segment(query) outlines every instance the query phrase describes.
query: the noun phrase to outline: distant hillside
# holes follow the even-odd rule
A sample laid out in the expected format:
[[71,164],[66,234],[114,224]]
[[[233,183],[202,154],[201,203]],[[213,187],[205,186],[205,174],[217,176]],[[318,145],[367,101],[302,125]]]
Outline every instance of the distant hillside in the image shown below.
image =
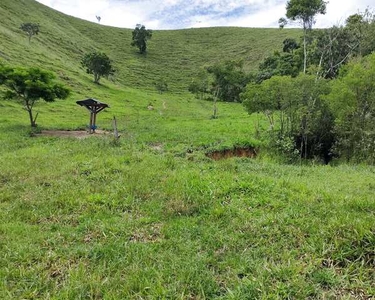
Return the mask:
[[[255,69],[264,57],[280,47],[283,40],[288,37],[299,37],[299,30],[258,29],[242,28],[214,28],[158,31],[154,31],[153,39],[149,44],[149,52],[145,57],[138,54],[135,48],[130,46],[132,30],[103,26],[65,15],[41,4],[33,0],[0,0],[0,57],[13,64],[32,65],[38,65],[58,72],[61,78],[78,90],[86,87],[81,84],[84,75],[89,81],[79,63],[80,59],[85,52],[96,49],[106,52],[113,60],[118,71],[116,78],[117,83],[123,86],[129,86],[150,89],[154,81],[161,77],[165,78],[173,91],[184,90],[190,80],[202,66],[226,59],[243,59],[247,70]],[[19,27],[22,22],[39,22],[41,26],[41,34],[34,38],[29,46],[26,37]]]

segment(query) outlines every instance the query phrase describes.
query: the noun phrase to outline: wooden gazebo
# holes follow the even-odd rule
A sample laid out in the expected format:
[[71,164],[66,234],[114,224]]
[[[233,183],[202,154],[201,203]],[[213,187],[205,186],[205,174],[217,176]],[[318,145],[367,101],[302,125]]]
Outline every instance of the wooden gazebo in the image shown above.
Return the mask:
[[95,133],[96,128],[96,115],[100,112],[106,108],[109,108],[109,105],[101,102],[95,99],[90,98],[88,99],[75,102],[79,105],[84,107],[89,110],[90,114],[90,118],[89,131],[91,133]]

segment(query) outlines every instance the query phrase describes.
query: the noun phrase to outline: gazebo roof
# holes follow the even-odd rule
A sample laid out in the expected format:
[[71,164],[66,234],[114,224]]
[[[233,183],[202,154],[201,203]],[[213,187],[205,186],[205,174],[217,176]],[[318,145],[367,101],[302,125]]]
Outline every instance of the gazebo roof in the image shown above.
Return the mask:
[[103,103],[97,100],[92,98],[88,98],[88,99],[77,101],[76,102],[78,105],[88,107],[105,108],[109,107],[109,105],[105,103]]

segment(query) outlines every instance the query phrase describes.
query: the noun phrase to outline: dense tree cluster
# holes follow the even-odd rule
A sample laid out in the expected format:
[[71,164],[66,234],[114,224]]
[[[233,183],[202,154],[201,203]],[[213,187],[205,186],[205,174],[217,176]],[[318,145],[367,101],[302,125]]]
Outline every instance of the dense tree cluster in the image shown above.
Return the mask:
[[348,160],[355,159],[361,161],[365,160],[375,164],[375,53],[364,58],[357,62],[353,62],[344,67],[338,79],[331,81],[331,92],[326,98],[335,117],[335,132],[338,138],[338,142],[335,149],[339,155],[343,156]]
[[328,95],[330,90],[328,80],[316,80],[315,76],[302,74],[294,78],[283,76],[275,76],[258,84],[254,83],[247,86],[246,90],[241,96],[245,107],[249,113],[264,113],[269,121],[274,145],[278,151],[291,156],[297,153],[303,158],[322,157],[327,163],[332,155],[331,151],[334,141],[333,129],[334,123],[333,117],[326,102],[323,98],[324,95]]
[[[299,157],[308,158],[319,157],[328,162],[334,155],[344,157],[349,160],[354,159],[365,160],[375,164],[375,118],[374,102],[375,96],[375,54],[370,55],[375,49],[375,44],[373,37],[375,30],[375,18],[368,10],[363,13],[350,16],[344,25],[316,31],[307,32],[306,55],[301,51],[302,47],[291,40],[285,40],[282,53],[276,52],[261,63],[255,82],[248,85],[241,97],[249,113],[258,112],[264,113],[270,122],[273,139],[273,148],[290,156],[297,153]],[[300,76],[305,70],[308,75]]]
[[281,51],[276,51],[260,63],[258,71],[252,74],[244,73],[241,62],[228,61],[206,68],[205,74],[201,72],[189,85],[189,90],[201,98],[208,94],[215,95],[222,101],[241,102],[249,113],[263,113],[269,121],[270,147],[291,159],[302,158],[317,158],[328,162],[334,157],[342,157],[348,160],[355,159],[375,163],[375,53],[371,54],[375,49],[375,17],[369,10],[350,16],[342,26],[335,26],[326,29],[312,30],[315,15],[325,13],[326,2],[318,0],[311,1],[299,0],[292,0],[287,3],[287,19],[280,20],[283,27],[290,21],[300,21],[303,26],[304,33],[300,41],[288,38],[283,43]]
[[327,162],[335,155],[351,160],[353,159],[375,163],[375,54],[371,54],[358,61],[354,61],[345,66],[337,79],[331,80],[321,78],[317,79],[315,75],[300,75],[294,78],[286,76],[275,76],[259,84],[255,83],[248,84],[245,91],[241,96],[244,105],[249,113],[264,113],[269,121],[273,146],[276,150],[291,157],[295,154],[303,158],[320,158]]

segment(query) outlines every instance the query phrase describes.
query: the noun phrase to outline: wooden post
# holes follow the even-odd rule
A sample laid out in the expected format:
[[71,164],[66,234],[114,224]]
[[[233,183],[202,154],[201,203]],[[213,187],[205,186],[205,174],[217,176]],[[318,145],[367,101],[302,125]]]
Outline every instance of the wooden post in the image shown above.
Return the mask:
[[93,133],[95,133],[96,123],[96,117],[97,113],[98,112],[94,111],[93,116],[93,126],[92,124],[93,128]]
[[90,117],[89,130],[90,135],[92,133],[92,129],[93,117],[93,113],[91,110],[90,115]]
[[119,135],[117,125],[117,121],[115,115],[113,118],[113,122],[114,136],[115,140],[118,140],[119,139]]

